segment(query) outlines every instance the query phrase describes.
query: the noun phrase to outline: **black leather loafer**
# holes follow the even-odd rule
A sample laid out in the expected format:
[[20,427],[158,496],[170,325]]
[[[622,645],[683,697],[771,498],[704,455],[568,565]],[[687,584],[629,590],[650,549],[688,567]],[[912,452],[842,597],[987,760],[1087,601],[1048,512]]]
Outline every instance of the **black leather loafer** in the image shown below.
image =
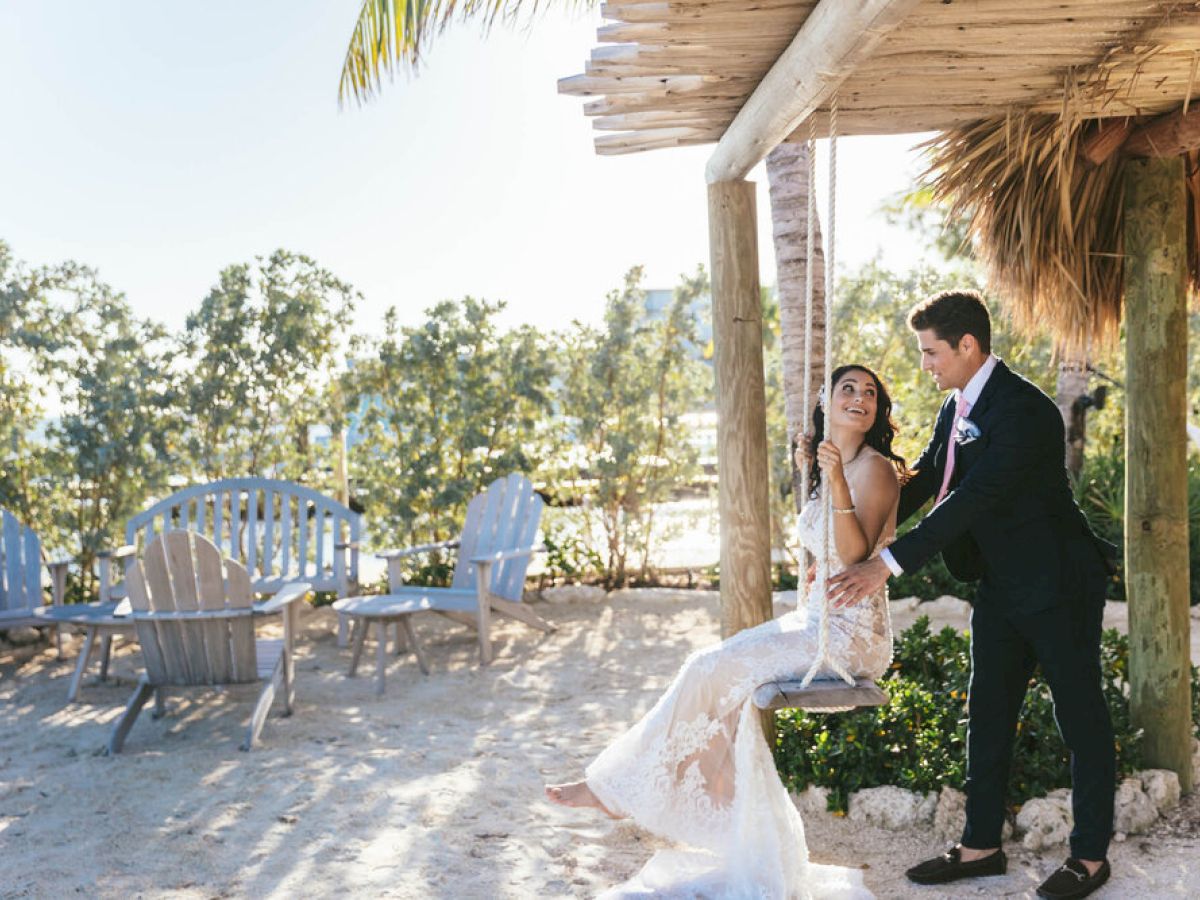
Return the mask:
[[940,856],[923,862],[907,870],[906,875],[911,882],[924,885],[941,884],[967,878],[1002,875],[1006,873],[1007,861],[1002,849],[978,860],[967,862],[961,860],[960,848],[956,846]]
[[1037,895],[1048,900],[1068,900],[1085,897],[1100,887],[1110,878],[1111,870],[1108,861],[1104,860],[1095,874],[1089,875],[1086,867],[1076,858],[1070,857],[1063,865],[1041,884],[1037,890]]

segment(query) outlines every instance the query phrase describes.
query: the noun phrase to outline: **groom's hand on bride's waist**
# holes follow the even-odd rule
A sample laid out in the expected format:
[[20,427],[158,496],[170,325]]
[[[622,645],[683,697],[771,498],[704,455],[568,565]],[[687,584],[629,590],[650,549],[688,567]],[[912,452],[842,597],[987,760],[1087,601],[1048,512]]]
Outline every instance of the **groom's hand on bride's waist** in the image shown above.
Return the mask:
[[882,560],[877,557],[850,566],[830,578],[827,593],[835,608],[855,605],[882,588],[891,574],[890,570]]

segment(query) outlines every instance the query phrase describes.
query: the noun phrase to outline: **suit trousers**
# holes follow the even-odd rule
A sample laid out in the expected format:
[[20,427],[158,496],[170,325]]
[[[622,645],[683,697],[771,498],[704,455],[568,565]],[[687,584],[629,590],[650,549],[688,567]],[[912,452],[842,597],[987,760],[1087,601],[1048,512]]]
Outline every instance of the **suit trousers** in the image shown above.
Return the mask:
[[1070,753],[1074,826],[1069,840],[1073,857],[1094,860],[1105,859],[1113,828],[1115,777],[1114,737],[1109,712],[1102,691],[1100,656],[1103,602],[1079,600],[1031,613],[1016,612],[988,602],[974,606],[971,621],[972,670],[968,706],[969,723],[966,792],[966,823],[961,841],[964,846],[980,849],[1000,847],[1006,792],[1016,726],[1030,677],[1038,664],[1051,691],[1057,727]]

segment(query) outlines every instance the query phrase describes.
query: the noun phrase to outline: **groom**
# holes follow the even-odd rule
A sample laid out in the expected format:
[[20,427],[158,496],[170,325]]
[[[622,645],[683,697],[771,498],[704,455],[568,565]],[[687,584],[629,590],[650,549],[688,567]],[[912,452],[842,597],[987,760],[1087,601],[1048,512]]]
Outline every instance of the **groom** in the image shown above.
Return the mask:
[[853,604],[882,587],[889,576],[917,570],[940,550],[950,572],[962,581],[980,581],[972,610],[966,820],[960,843],[941,856],[909,868],[907,878],[921,885],[1006,872],[1006,858],[1001,846],[1005,791],[1015,730],[1030,676],[1039,665],[1052,693],[1059,730],[1071,754],[1074,825],[1070,840],[1071,857],[1037,889],[1042,898],[1085,897],[1105,882],[1111,873],[1105,856],[1112,831],[1115,766],[1113,731],[1102,691],[1099,651],[1106,576],[1105,549],[1112,549],[1093,534],[1074,500],[1065,470],[1064,424],[1053,400],[990,353],[990,317],[981,296],[975,291],[945,291],[915,306],[907,322],[917,337],[923,365],[940,390],[950,391],[912,477],[901,491],[898,520],[902,522],[932,497],[936,504],[923,520],[874,559],[854,565],[830,579],[830,596],[836,605]]

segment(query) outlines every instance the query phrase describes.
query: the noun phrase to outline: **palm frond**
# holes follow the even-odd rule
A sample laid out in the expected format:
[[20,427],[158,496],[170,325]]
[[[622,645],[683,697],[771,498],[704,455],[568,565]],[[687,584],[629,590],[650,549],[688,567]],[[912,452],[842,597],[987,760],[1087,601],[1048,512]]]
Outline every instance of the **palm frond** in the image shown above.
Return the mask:
[[[339,105],[351,97],[360,104],[367,101],[381,88],[384,75],[392,78],[398,70],[415,73],[430,40],[456,18],[461,21],[480,20],[485,32],[498,22],[513,24],[523,19],[532,20],[543,6],[543,0],[364,0],[346,53],[339,84]],[[597,0],[561,0],[557,5],[571,9],[591,8]]]

